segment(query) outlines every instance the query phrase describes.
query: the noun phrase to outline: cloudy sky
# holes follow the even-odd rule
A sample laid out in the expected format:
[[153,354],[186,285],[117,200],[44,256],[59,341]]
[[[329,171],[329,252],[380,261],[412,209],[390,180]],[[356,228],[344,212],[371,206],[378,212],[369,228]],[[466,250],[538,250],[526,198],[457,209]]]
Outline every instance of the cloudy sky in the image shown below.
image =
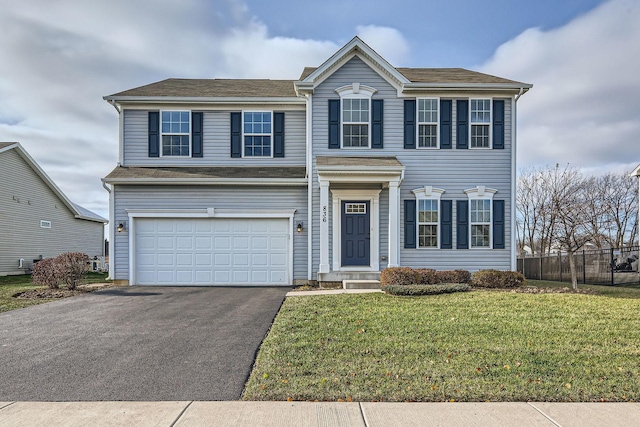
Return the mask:
[[0,0],[0,141],[19,141],[71,200],[107,218],[109,197],[99,181],[117,164],[118,113],[101,97],[169,77],[204,78],[297,78],[304,66],[318,66],[356,34],[396,66],[429,67],[462,67],[534,84],[534,88],[519,101],[518,156],[519,167],[570,164],[594,173],[606,171],[631,171],[640,161],[640,3],[636,0],[484,0],[414,0],[389,2],[378,0],[326,0],[321,3],[283,0],[157,0],[153,2],[134,0],[23,0]]

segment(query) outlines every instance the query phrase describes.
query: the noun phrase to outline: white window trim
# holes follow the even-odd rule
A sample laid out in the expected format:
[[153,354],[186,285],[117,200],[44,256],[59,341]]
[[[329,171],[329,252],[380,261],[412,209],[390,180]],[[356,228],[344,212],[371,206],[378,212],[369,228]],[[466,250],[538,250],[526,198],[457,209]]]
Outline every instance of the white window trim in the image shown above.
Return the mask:
[[[371,149],[372,105],[371,101],[373,94],[378,91],[374,88],[354,82],[350,85],[343,86],[334,90],[340,97],[340,148],[347,150],[362,150]],[[367,124],[368,128],[368,146],[364,147],[345,147],[343,144],[344,140],[343,131],[343,127],[344,123],[343,118],[343,99],[368,99],[369,107],[369,115]],[[357,124],[359,123],[364,124],[364,122],[347,122],[350,124]]]
[[[249,159],[272,159],[274,150],[274,117],[273,110],[255,109],[247,109],[242,111],[241,121],[242,131],[241,141],[242,147],[242,157]],[[245,156],[245,136],[266,136],[266,133],[249,133],[245,134],[244,129],[244,123],[245,113],[270,113],[271,117],[271,131],[270,136],[271,140],[270,149],[270,156]]]
[[[416,248],[422,250],[433,250],[440,249],[441,241],[440,243],[441,227],[442,227],[441,220],[441,206],[440,202],[442,194],[444,194],[445,190],[428,186],[412,190],[412,192],[415,196],[416,200]],[[419,242],[419,200],[436,200],[438,203],[437,237],[437,247],[420,247]]]
[[[441,115],[440,106],[440,97],[421,97],[416,99],[416,149],[421,149],[432,150],[440,148],[440,113]],[[419,122],[419,106],[420,100],[436,100],[437,106],[437,117],[436,122]],[[425,124],[429,125],[436,124],[436,131],[437,135],[436,140],[436,147],[421,147],[419,143],[420,138],[420,133],[419,129],[421,124]]]
[[[469,149],[480,150],[485,150],[492,149],[493,145],[493,134],[492,130],[493,126],[493,98],[469,98],[469,104],[468,113],[469,115],[468,119],[469,127],[469,136],[468,145]],[[471,101],[477,101],[480,100],[489,100],[489,121],[487,124],[483,123],[478,123],[474,124],[471,120],[471,115],[472,111],[471,106]],[[487,126],[489,130],[488,137],[488,147],[472,147],[472,129],[474,125],[477,126]]]
[[[167,110],[160,110],[159,115],[159,125],[160,129],[159,146],[160,157],[175,158],[183,158],[192,157],[192,123],[193,119],[191,110],[165,109]],[[162,112],[185,112],[189,113],[189,133],[176,133],[170,132],[165,135],[175,135],[188,136],[188,141],[189,155],[164,155],[163,150],[163,137],[165,134],[162,130]]]
[[[469,226],[468,224],[469,249],[480,250],[488,250],[493,249],[493,197],[497,190],[485,187],[486,186],[477,186],[473,188],[463,191],[467,194],[469,201],[474,200],[489,200],[490,204],[489,237],[489,246],[483,247],[472,246],[472,235],[471,231],[472,227],[471,216],[471,203],[469,203],[468,212]],[[483,223],[474,223],[477,224],[485,224]]]

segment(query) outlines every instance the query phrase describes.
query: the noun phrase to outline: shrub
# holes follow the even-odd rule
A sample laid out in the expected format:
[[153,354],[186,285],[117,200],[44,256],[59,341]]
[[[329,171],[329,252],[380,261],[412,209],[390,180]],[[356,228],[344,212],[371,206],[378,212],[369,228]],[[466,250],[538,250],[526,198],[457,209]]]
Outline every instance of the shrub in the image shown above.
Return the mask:
[[413,269],[408,267],[391,267],[385,269],[381,272],[380,281],[382,286],[387,285],[410,285],[418,283],[421,279],[420,274]]
[[435,283],[467,283],[467,284],[471,282],[471,274],[468,270],[463,270],[457,269],[459,270],[437,271],[436,274],[437,278]]
[[382,286],[382,290],[388,294],[400,296],[414,296],[433,295],[446,293],[463,292],[469,290],[469,284],[449,283],[446,284],[424,285],[390,285]]
[[33,266],[31,278],[32,282],[36,285],[42,286],[46,286],[52,289],[57,289],[61,281],[57,272],[55,265],[55,258],[45,258],[34,264]]
[[86,254],[78,252],[69,252],[61,254],[55,258],[54,267],[59,278],[66,284],[67,288],[71,290],[76,289],[77,286],[86,275],[89,270],[89,258]]
[[436,270],[432,269],[415,269],[414,271],[417,276],[417,280],[414,284],[432,285],[438,283],[437,274]]
[[521,273],[513,271],[502,271],[491,269],[486,270],[481,270],[472,274],[472,283],[474,286],[486,288],[513,288],[521,286],[525,283],[525,278]]

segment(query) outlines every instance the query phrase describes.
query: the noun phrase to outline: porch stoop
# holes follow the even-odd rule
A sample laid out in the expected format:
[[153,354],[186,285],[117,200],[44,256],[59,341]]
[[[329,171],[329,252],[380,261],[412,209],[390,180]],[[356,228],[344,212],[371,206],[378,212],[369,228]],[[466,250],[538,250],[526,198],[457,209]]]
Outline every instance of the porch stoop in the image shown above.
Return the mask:
[[343,280],[343,289],[380,289],[380,280]]

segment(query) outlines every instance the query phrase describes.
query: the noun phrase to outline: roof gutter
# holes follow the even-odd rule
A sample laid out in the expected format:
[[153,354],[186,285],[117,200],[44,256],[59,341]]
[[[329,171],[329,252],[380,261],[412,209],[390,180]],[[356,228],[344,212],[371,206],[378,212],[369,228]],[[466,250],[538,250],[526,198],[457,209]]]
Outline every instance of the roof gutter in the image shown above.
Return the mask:
[[261,178],[253,178],[249,179],[245,178],[104,178],[103,183],[123,185],[164,185],[168,184],[183,185],[222,185],[239,186],[243,185],[260,186],[307,186],[307,178],[294,178],[290,179],[282,178],[273,178],[269,179]]
[[231,103],[258,104],[270,103],[281,104],[304,105],[306,100],[296,97],[192,97],[170,96],[106,96],[102,98],[110,103],[119,102],[133,102],[138,103],[142,102],[164,104],[188,103],[209,104],[227,104]]
[[107,99],[107,97],[102,98],[108,101],[107,102],[113,106],[120,115],[122,109],[120,105],[114,100],[116,99]]

